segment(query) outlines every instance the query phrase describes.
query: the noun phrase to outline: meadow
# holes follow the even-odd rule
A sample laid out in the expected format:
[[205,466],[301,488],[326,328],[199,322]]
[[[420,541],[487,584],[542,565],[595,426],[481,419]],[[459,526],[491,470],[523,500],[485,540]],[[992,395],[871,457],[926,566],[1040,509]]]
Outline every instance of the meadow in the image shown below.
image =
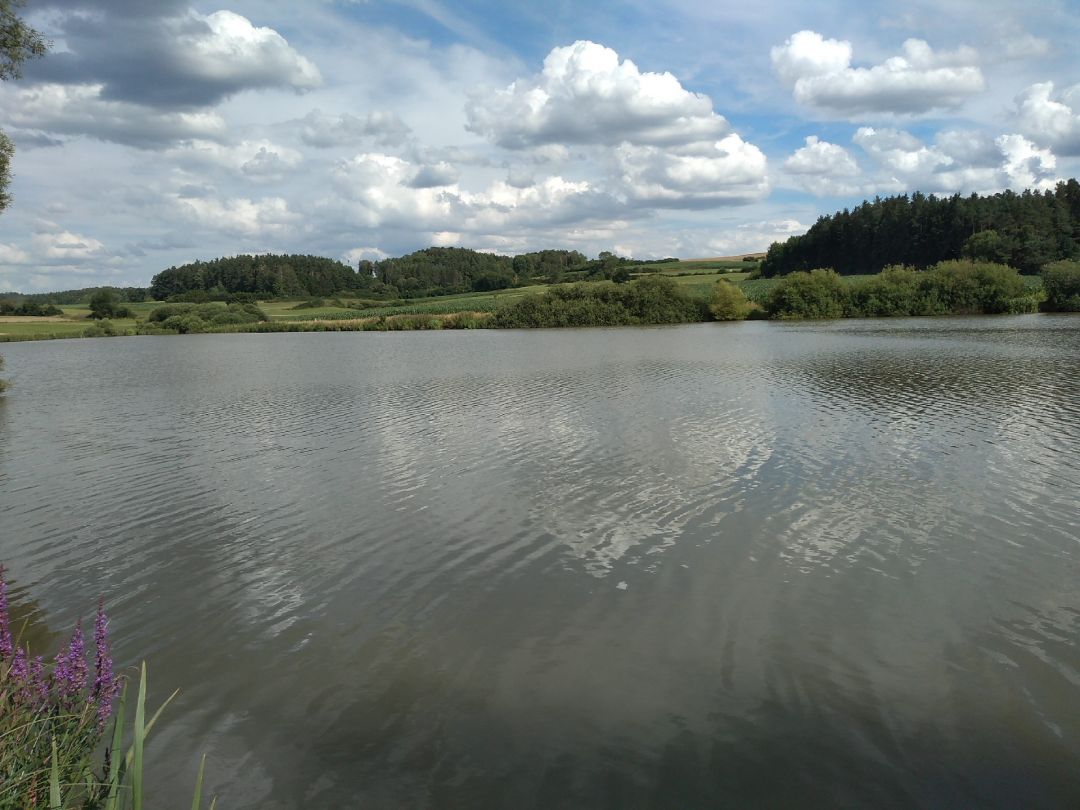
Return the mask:
[[[444,316],[460,313],[493,313],[500,306],[533,294],[543,294],[550,288],[545,283],[488,292],[479,292],[394,301],[379,305],[346,297],[325,298],[320,306],[308,306],[305,299],[259,301],[258,306],[277,327],[267,327],[266,331],[301,329],[323,321],[343,322],[421,315]],[[43,339],[80,337],[95,324],[88,306],[61,306],[64,315],[50,318],[9,317],[0,321],[0,342]],[[675,262],[643,266],[651,274],[660,274],[670,278],[693,297],[707,299],[716,280],[721,277],[736,281],[744,280],[748,274],[731,272],[743,266],[740,262],[707,260],[698,262]],[[115,319],[111,322],[118,332],[134,334],[153,310],[163,304],[155,301],[126,304],[136,318]],[[586,284],[604,285],[612,282],[594,281]]]
[[[375,328],[383,328],[387,318],[399,325],[407,323],[406,316],[432,316],[438,320],[461,313],[494,314],[500,307],[534,294],[546,294],[550,285],[537,284],[488,292],[478,292],[383,302],[337,297],[313,301],[301,299],[259,301],[258,306],[270,319],[259,331],[300,331],[325,328],[345,329],[348,321],[355,328],[378,321]],[[751,278],[755,264],[731,259],[709,259],[634,266],[634,277],[657,275],[670,279],[691,298],[708,302],[718,281],[724,279],[736,285],[750,301],[763,305],[782,278]],[[63,315],[48,318],[0,317],[0,342],[81,337],[96,325],[87,306],[62,306]],[[112,330],[118,334],[135,334],[161,302],[148,301],[126,305],[135,317],[111,320]],[[1031,291],[1042,290],[1042,279],[1037,276],[1023,276],[1025,286]],[[840,277],[844,285],[855,285],[875,275],[851,275]],[[611,281],[583,281],[590,286],[610,285]],[[226,331],[246,331],[239,328]]]

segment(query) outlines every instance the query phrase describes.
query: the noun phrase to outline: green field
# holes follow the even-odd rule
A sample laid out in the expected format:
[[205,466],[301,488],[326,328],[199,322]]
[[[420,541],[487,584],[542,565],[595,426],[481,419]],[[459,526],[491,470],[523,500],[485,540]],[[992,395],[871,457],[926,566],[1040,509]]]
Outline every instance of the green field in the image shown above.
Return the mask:
[[[87,317],[85,308],[63,307],[64,316],[50,319],[22,318],[8,318],[0,321],[0,342],[27,340],[82,337],[85,331],[94,326],[95,322]],[[136,319],[113,319],[112,323],[118,330],[134,330],[138,323]]]
[[[324,306],[296,309],[301,300],[279,300],[260,302],[259,306],[273,322],[294,324],[303,330],[302,323],[370,319],[400,315],[447,315],[464,312],[493,313],[500,304],[508,303],[530,294],[544,294],[548,285],[534,285],[491,292],[461,294],[396,301],[385,305],[362,306],[365,302],[344,298],[336,299],[343,307],[329,302]],[[723,279],[737,284],[751,301],[763,303],[780,278],[751,279],[745,269],[749,262],[710,260],[697,262],[678,262],[642,266],[639,275],[658,272],[671,279],[694,298],[708,299],[717,281]],[[84,332],[94,325],[87,306],[64,306],[64,316],[49,319],[7,318],[0,322],[0,342],[37,339],[82,337]],[[150,301],[125,305],[134,312],[136,319],[116,319],[111,322],[118,330],[132,333],[161,302]],[[1024,276],[1025,284],[1031,289],[1041,289],[1042,281],[1038,276]],[[848,284],[872,277],[868,274],[841,277]],[[586,284],[610,284],[610,281],[593,281]]]
[[[314,308],[294,309],[298,301],[282,301],[260,302],[259,307],[274,321],[297,321],[349,319],[402,314],[445,314],[470,311],[481,312],[493,311],[502,302],[511,301],[530,293],[543,292],[546,288],[545,284],[481,293],[472,293],[411,299],[399,304],[358,308],[329,306]],[[342,303],[350,303],[346,298]]]
[[[412,299],[390,305],[362,307],[362,303],[346,298],[335,299],[345,306],[337,306],[327,301],[325,306],[296,308],[303,300],[277,300],[260,302],[259,306],[273,322],[292,323],[353,320],[400,315],[444,315],[462,312],[493,312],[501,304],[511,302],[529,294],[544,294],[548,288],[546,284],[481,293],[473,293]],[[745,266],[742,262],[720,261],[670,263],[644,266],[650,274],[659,268],[662,275],[671,279],[693,297],[708,299],[717,280],[724,279],[738,284],[751,300],[761,301],[776,283],[774,279],[748,280],[749,272],[734,272]],[[0,341],[79,337],[93,324],[87,306],[65,306],[63,319],[34,320],[0,323]],[[138,319],[121,319],[112,321],[118,328],[134,331],[161,302],[142,302],[128,305]],[[585,284],[610,284],[610,281],[592,281]]]

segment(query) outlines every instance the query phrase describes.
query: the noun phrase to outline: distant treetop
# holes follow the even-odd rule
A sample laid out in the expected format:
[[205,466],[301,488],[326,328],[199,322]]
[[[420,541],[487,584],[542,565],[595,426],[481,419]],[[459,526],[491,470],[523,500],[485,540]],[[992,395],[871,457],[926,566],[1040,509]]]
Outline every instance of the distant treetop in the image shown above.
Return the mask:
[[1056,260],[1080,258],[1080,184],[1074,178],[1058,184],[1054,191],[1006,191],[989,196],[954,196],[940,198],[917,193],[879,198],[822,218],[805,234],[771,246],[761,267],[762,275],[774,276],[821,267],[832,267],[842,274],[874,273],[889,265],[906,265],[924,268],[946,260],[964,258],[1005,263],[1029,274]]

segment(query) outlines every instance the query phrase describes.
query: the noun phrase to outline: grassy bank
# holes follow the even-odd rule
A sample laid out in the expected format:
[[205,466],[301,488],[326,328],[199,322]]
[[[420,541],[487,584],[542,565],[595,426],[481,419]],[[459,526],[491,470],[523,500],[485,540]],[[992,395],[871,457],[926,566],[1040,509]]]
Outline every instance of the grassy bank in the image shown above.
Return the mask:
[[[751,277],[742,263],[728,260],[696,262],[675,262],[643,266],[631,284],[617,285],[609,281],[582,281],[573,283],[577,303],[568,302],[565,286],[537,285],[487,292],[384,301],[344,298],[274,300],[259,302],[260,319],[250,323],[225,323],[226,304],[201,304],[202,312],[221,312],[218,324],[209,319],[187,331],[238,332],[373,331],[572,325],[605,325],[710,320],[708,306],[713,300],[718,280],[730,282],[751,304],[751,317],[793,318],[804,317],[850,317],[913,314],[941,314],[984,311],[1032,311],[1045,294],[1040,276],[1017,276],[1013,297],[1026,303],[1002,309],[949,299],[948,295],[905,303],[899,300],[932,277],[927,272],[908,276],[903,289],[880,289],[884,275],[839,276],[829,283],[832,303],[822,308],[787,302],[777,291],[798,282],[800,275],[764,279]],[[110,320],[103,326],[91,318],[88,306],[63,306],[61,315],[46,318],[0,317],[0,342],[155,332],[173,334],[182,330],[160,318],[161,301],[127,304],[134,317]],[[644,279],[662,279],[679,301],[677,318],[668,314],[659,320],[612,302]],[[523,315],[522,301],[534,310],[532,315]],[[880,301],[883,292],[892,301],[887,305]]]
[[[496,291],[379,302],[342,298],[274,300],[259,302],[258,307],[269,319],[262,323],[222,325],[211,329],[216,332],[380,331],[453,328],[478,328],[491,326],[495,311],[528,297],[544,295],[553,288],[549,285],[534,285]],[[7,318],[0,321],[0,342],[82,337],[95,326],[88,306],[62,306],[62,315],[46,319]],[[649,266],[661,268],[640,274],[667,277],[690,297],[707,302],[716,279],[723,277],[738,281],[746,277],[747,273],[732,273],[733,262],[677,263]],[[109,321],[116,334],[137,334],[151,326],[150,313],[164,305],[160,302],[151,301],[126,305],[135,317]],[[578,284],[599,289],[615,286],[610,281],[585,281]]]

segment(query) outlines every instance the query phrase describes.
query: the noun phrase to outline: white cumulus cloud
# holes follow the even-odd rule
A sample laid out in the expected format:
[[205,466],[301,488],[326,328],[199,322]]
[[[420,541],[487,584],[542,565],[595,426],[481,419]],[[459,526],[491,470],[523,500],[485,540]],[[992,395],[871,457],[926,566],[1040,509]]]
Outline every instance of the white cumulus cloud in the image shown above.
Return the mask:
[[853,49],[850,42],[825,38],[817,32],[804,30],[791,36],[784,44],[771,49],[771,59],[777,76],[792,89],[794,97],[799,103],[841,116],[878,113],[915,114],[937,109],[955,108],[968,98],[984,90],[985,84],[976,52],[968,47],[936,52],[924,40],[908,39],[903,43],[902,54],[870,67],[851,67]]
[[257,200],[248,198],[178,197],[175,204],[183,216],[196,225],[227,234],[251,238],[259,238],[279,236],[297,227],[301,220],[300,216],[289,209],[287,201],[279,197],[269,197]]
[[620,60],[616,51],[590,41],[579,41],[569,46],[554,48],[545,59],[541,73],[515,82],[494,94],[473,95],[467,106],[468,128],[507,148],[517,149],[549,143],[574,144],[613,144],[625,141],[640,144],[674,144],[720,137],[730,131],[726,120],[715,112],[708,97],[686,90],[671,73],[641,72],[631,60]]
[[296,52],[278,32],[271,28],[255,26],[245,17],[227,10],[220,10],[205,16],[194,14],[195,18],[205,23],[208,31],[187,29],[177,35],[175,53],[186,68],[185,73],[196,79],[236,87],[267,87],[284,86],[299,90],[313,89],[322,83],[322,78],[317,68],[310,60]]
[[858,191],[858,185],[854,181],[860,174],[858,164],[849,152],[841,146],[821,140],[815,136],[810,136],[805,139],[805,146],[800,148],[784,161],[783,169],[795,178],[796,182],[806,190],[816,195],[834,195],[853,194]]
[[1018,123],[1022,131],[1039,142],[1047,144],[1060,154],[1072,156],[1080,155],[1080,84],[1072,86],[1059,95],[1054,94],[1054,82],[1045,82],[1032,85],[1016,99]]
[[690,208],[744,203],[759,199],[768,192],[767,161],[762,151],[733,133],[720,140],[710,143],[698,143],[677,149],[623,144],[617,148],[616,155],[622,174],[621,181],[626,194],[634,201],[659,207]]
[[1056,156],[1048,149],[1041,148],[1020,134],[1004,134],[991,140],[987,136],[961,131],[947,131],[939,134],[934,144],[927,144],[907,131],[861,127],[852,138],[882,170],[877,179],[877,188],[889,191],[919,190],[936,193],[993,193],[1008,188],[1015,190],[1031,188],[1041,190],[1053,188],[1058,179]]

